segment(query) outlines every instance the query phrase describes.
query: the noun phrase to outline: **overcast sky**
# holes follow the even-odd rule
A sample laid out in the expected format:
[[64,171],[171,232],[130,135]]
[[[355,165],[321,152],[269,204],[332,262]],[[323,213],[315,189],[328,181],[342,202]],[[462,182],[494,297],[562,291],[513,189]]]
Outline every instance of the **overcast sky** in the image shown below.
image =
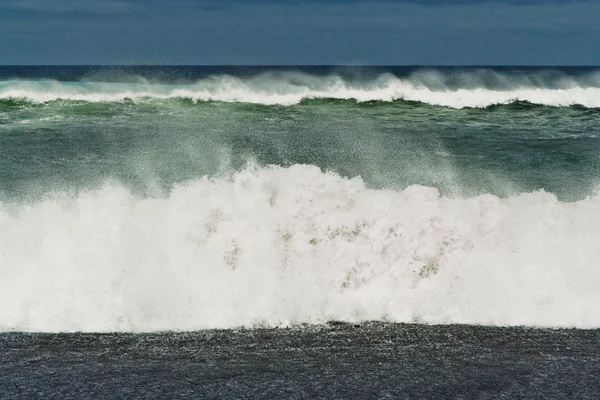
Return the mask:
[[499,1],[477,0],[347,1],[333,0],[70,0],[0,0],[0,64],[326,64],[467,65],[600,65],[600,1],[518,0]]

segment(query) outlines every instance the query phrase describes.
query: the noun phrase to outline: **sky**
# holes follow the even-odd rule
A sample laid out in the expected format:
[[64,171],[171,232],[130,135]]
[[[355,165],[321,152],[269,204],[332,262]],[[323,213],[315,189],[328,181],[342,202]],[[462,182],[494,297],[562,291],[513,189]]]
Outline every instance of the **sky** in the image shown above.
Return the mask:
[[233,65],[500,65],[600,65],[600,1],[532,0],[385,0],[134,0],[0,0],[0,65],[158,64]]

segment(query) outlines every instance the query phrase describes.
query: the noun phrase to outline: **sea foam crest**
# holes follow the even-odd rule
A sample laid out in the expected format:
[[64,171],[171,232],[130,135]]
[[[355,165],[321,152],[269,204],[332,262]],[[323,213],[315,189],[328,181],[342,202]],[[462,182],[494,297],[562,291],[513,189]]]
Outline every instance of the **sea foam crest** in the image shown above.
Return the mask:
[[42,331],[132,331],[185,330],[260,325],[274,326],[339,320],[348,321],[379,320],[405,322],[600,327],[600,245],[600,197],[565,204],[546,192],[523,193],[503,200],[490,194],[467,199],[443,197],[434,188],[412,186],[400,191],[368,189],[360,178],[346,179],[313,166],[297,165],[288,168],[274,167],[244,170],[229,178],[196,180],[175,188],[167,198],[139,199],[117,183],[64,200],[51,200],[29,205],[0,207],[0,329]]
[[383,74],[372,80],[348,80],[336,75],[320,76],[289,72],[277,74],[268,73],[252,77],[244,78],[223,75],[206,78],[191,84],[177,85],[142,83],[63,82],[51,81],[0,81],[0,99],[15,98],[38,102],[46,102],[59,99],[95,102],[106,102],[147,99],[188,98],[197,101],[214,101],[256,103],[270,105],[294,105],[305,99],[325,98],[340,99],[353,99],[359,102],[406,100],[456,108],[479,107],[522,101],[549,106],[563,106],[580,105],[591,108],[600,107],[600,78],[589,79],[583,83],[566,77],[557,84],[547,85],[526,79],[514,79],[501,76],[496,79],[503,83],[492,87],[477,79],[462,79],[459,85],[449,85],[441,74],[432,73],[419,73],[407,78],[400,78],[390,74]]

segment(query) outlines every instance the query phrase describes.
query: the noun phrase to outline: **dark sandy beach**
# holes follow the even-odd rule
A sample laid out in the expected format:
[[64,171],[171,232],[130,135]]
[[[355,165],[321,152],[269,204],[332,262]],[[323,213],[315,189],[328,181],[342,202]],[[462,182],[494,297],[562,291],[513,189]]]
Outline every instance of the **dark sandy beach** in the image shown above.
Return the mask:
[[600,330],[560,330],[463,326],[437,326],[370,323],[361,325],[343,324],[283,329],[215,330],[185,333],[124,334],[45,334],[5,333],[0,336],[0,395],[7,399],[62,398],[264,398],[344,398],[366,399],[377,398],[595,398],[600,390],[600,347]]

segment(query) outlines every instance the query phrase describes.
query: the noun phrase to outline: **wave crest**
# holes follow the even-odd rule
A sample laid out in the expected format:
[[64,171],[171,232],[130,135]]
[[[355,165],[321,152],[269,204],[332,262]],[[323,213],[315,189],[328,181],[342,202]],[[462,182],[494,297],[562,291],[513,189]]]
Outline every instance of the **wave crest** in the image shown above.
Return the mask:
[[21,99],[41,103],[60,99],[93,102],[112,102],[133,99],[140,101],[146,99],[185,98],[197,101],[215,101],[252,103],[270,105],[295,105],[306,99],[343,99],[364,102],[374,101],[387,102],[398,100],[413,101],[455,108],[481,108],[493,105],[520,102],[551,106],[567,106],[578,105],[589,108],[600,108],[600,78],[589,78],[582,82],[572,79],[565,78],[551,84],[530,79],[496,76],[492,85],[474,75],[469,79],[463,78],[452,84],[442,75],[433,72],[417,74],[404,78],[385,73],[368,80],[354,80],[335,75],[321,76],[288,72],[278,74],[270,73],[244,78],[225,75],[209,77],[190,84],[114,83],[88,82],[28,81],[0,81],[0,99]]

